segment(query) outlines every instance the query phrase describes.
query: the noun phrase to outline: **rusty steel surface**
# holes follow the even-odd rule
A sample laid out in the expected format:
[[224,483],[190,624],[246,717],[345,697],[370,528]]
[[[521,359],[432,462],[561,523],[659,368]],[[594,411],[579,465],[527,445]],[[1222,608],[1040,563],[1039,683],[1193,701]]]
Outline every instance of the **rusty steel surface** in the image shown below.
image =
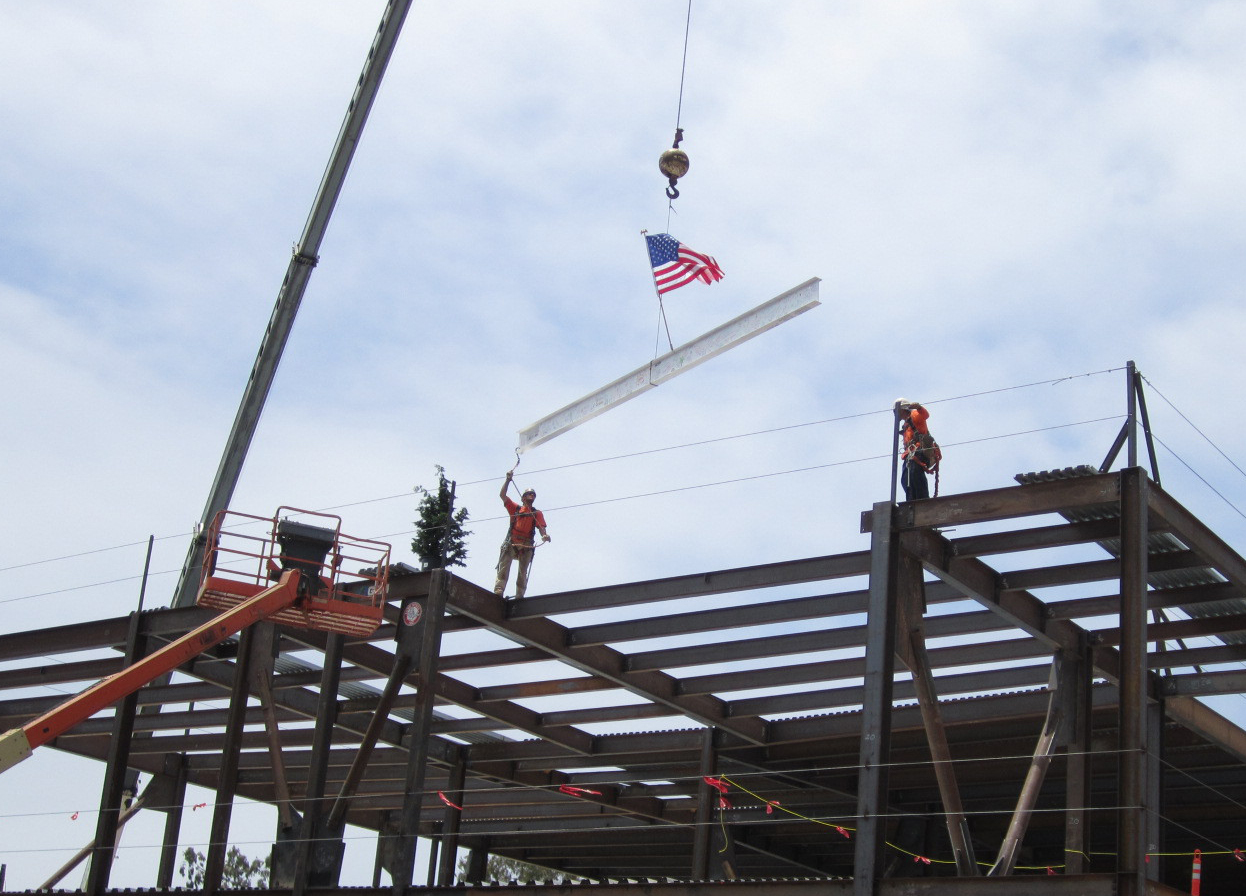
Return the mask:
[[[1246,846],[1246,732],[1193,696],[1246,693],[1246,675],[1225,666],[1246,658],[1239,607],[1246,598],[1246,562],[1154,482],[1133,494],[1121,532],[1122,473],[1047,479],[976,494],[941,497],[870,516],[892,531],[874,534],[871,550],[504,601],[470,582],[447,575],[440,636],[488,630],[510,645],[437,657],[439,638],[403,636],[406,607],[430,605],[430,573],[395,575],[383,624],[373,635],[343,642],[332,713],[319,692],[329,634],[281,628],[266,709],[218,707],[238,684],[237,647],[227,642],[181,668],[172,682],[139,691],[138,706],[169,709],[137,714],[127,764],[173,789],[169,768],[180,769],[188,783],[272,804],[285,786],[301,814],[308,790],[350,825],[528,861],[588,879],[607,889],[655,894],[850,892],[861,861],[874,861],[876,893],[1114,893],[1124,871],[1155,894],[1189,876],[1188,854],[1212,841]],[[109,620],[0,636],[0,730],[22,726],[59,703],[40,686],[84,687],[117,669],[128,620]],[[945,816],[948,781],[940,782],[928,736],[937,709],[938,757],[951,763],[976,864],[989,869],[1003,843],[1049,712],[1047,681],[1057,651],[1076,669],[1049,769],[1036,793],[1014,876],[960,878]],[[913,651],[866,618],[872,605],[889,618],[890,556],[924,572],[919,597],[906,596],[905,628],[923,632],[922,681],[878,679],[898,664],[878,651]],[[111,714],[106,710],[62,733],[50,747],[103,761],[110,755]],[[204,623],[208,613],[186,608],[143,612],[141,632],[155,646]],[[1122,747],[1130,806],[1159,796],[1158,848],[1139,858],[1139,815],[1121,811]],[[1199,606],[1208,612],[1142,624],[1144,611]],[[1131,595],[1127,650],[1116,623],[1122,594]],[[1181,572],[1173,587],[1138,584],[1149,573]],[[1052,548],[1079,546],[1078,562],[1050,562]],[[857,842],[862,830],[880,832],[879,854]],[[412,890],[441,890],[418,867]],[[284,785],[266,752],[280,741]],[[383,891],[311,885],[319,894]],[[1187,651],[1154,641],[1199,638]],[[419,660],[393,675],[403,649]],[[720,608],[712,599],[727,593],[744,597]],[[1203,893],[1216,896],[1216,875],[1206,876]],[[720,781],[726,793],[709,792],[705,777]],[[263,733],[266,714],[281,736]],[[587,611],[616,610],[604,621]]]

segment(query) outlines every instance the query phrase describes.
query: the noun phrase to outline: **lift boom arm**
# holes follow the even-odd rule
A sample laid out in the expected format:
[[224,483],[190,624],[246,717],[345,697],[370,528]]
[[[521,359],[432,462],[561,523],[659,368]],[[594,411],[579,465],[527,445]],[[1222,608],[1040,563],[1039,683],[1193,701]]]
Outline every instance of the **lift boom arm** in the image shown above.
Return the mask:
[[193,659],[226,638],[291,606],[299,599],[300,571],[287,570],[277,583],[215,617],[211,620],[114,675],[104,679],[21,728],[13,729],[0,736],[0,774],[29,756],[33,749],[47,743],[110,704],[132,693],[158,677]]

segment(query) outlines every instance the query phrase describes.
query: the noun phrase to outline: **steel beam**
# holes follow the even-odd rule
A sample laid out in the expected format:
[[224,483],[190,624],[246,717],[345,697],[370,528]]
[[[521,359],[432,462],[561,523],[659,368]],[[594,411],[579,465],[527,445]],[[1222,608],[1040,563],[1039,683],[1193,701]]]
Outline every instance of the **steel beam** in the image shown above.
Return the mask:
[[701,596],[866,575],[869,571],[869,552],[862,551],[768,564],[707,572],[632,583],[526,597],[510,610],[510,618],[518,619],[671,600],[676,598]]
[[[906,503],[898,507],[896,517],[898,530],[953,526],[1031,516],[1105,504],[1115,504],[1119,499],[1119,480],[1116,474],[1104,474],[953,495]],[[862,514],[862,532],[869,532],[870,516],[868,512]]]
[[1153,513],[1157,514],[1170,525],[1174,534],[1193,550],[1206,559],[1208,563],[1240,590],[1246,591],[1246,560],[1196,517],[1156,485],[1150,484],[1146,491],[1148,506]]
[[[944,809],[945,822],[958,874],[967,877],[977,876],[979,872],[945,729],[940,712],[938,696],[927,652],[924,618],[925,606],[923,572],[920,561],[910,553],[901,550],[898,560],[897,571],[898,630],[896,635],[897,655],[910,671],[912,691],[917,697],[930,748],[932,763]],[[870,694],[867,686],[863,705]],[[891,699],[895,699],[894,683]]]
[[[630,654],[629,668],[636,671],[671,669],[747,659],[763,658],[857,646],[863,642],[868,625],[857,625],[829,628],[787,635],[762,637],[709,644],[697,647],[671,648]],[[993,614],[976,610],[938,616],[928,621],[928,633],[932,638],[968,634],[980,634],[1010,627],[1008,622]]]
[[1057,653],[1050,676],[1050,701],[1047,716],[1011,819],[996,861],[987,876],[1005,876],[1014,873],[1018,856],[1044,782],[1062,723],[1062,716],[1064,701],[1058,691],[1061,678],[1059,670],[1060,657]]
[[657,386],[818,305],[818,277],[795,287],[646,364],[636,370],[548,415],[520,431],[517,452],[522,453],[555,437]]
[[661,703],[709,727],[716,727],[756,744],[764,744],[766,722],[758,718],[728,718],[724,702],[713,696],[681,696],[676,678],[659,671],[634,671],[631,657],[605,646],[579,647],[566,645],[566,628],[548,619],[512,618],[508,616],[510,605],[488,591],[456,578],[450,588],[449,605],[457,612],[477,619],[523,644],[540,647],[575,668],[614,681],[622,687],[650,700]]

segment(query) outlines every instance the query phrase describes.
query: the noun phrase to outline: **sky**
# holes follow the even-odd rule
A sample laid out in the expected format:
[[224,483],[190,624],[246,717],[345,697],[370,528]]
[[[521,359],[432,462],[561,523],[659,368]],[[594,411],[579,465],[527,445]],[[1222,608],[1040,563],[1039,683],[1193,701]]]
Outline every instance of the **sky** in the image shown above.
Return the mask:
[[[417,495],[444,465],[471,517],[467,579],[488,586],[504,526],[497,494],[523,427],[627,373],[677,345],[812,277],[820,278],[821,306],[523,455],[516,479],[536,489],[554,541],[536,555],[532,594],[860,550],[859,512],[890,496],[890,405],[899,396],[926,402],[944,454],[943,494],[1011,485],[1014,473],[1102,462],[1123,420],[1127,361],[1144,374],[1164,487],[1241,551],[1246,544],[1246,486],[1235,450],[1238,351],[1246,334],[1246,7],[1238,3],[846,2],[727,0],[692,5],[681,100],[686,2],[424,0],[411,11],[351,167],[231,506],[267,516],[281,505],[340,514],[345,532],[389,541],[408,563]],[[149,535],[155,538],[145,606],[168,603],[268,318],[382,12],[383,2],[140,0],[48,5],[0,0],[0,440],[0,628],[7,632],[126,614],[136,606]],[[91,834],[69,815],[97,803],[99,768],[46,751],[0,779],[0,856],[11,888],[35,886]],[[669,293],[661,325],[642,232],[667,233],[719,261],[726,278]],[[139,844],[159,842],[157,827],[129,832],[112,881],[119,887],[150,883]],[[679,121],[692,167],[671,204],[656,163]]]

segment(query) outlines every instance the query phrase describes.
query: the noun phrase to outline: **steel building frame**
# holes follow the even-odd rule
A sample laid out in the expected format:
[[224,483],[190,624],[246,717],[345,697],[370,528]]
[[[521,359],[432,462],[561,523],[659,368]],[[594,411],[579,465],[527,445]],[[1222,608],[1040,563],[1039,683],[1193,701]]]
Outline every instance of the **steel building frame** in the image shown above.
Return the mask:
[[[107,763],[97,842],[112,843],[126,768],[151,776],[139,805],[168,814],[164,858],[153,887],[170,887],[185,789],[189,782],[217,791],[206,893],[218,890],[232,802],[238,796],[279,806],[278,884],[295,892],[336,890],[343,823],[377,832],[376,888],[436,892],[452,884],[456,846],[471,849],[477,876],[487,853],[533,862],[615,890],[688,896],[713,888],[770,894],[1185,893],[1193,850],[1246,844],[1246,732],[1195,698],[1246,692],[1246,644],[1246,561],[1136,466],[1111,474],[1085,468],[1026,477],[1018,486],[899,504],[880,502],[861,516],[869,550],[507,601],[441,570],[393,576],[386,623],[368,640],[262,625],[180,668],[178,676],[63,734],[53,747]],[[14,727],[48,709],[58,698],[24,696],[33,685],[92,682],[206,619],[202,608],[181,608],[0,636],[0,728]],[[1239,892],[1246,880],[1246,863],[1208,854],[1202,893]],[[87,886],[94,893],[108,892],[108,849],[101,849]],[[511,642],[496,649],[460,649],[483,631]],[[437,845],[427,868],[414,868],[416,836]],[[554,696],[577,699],[578,708],[535,709]],[[481,669],[514,684],[468,685]],[[611,610],[617,621],[580,621],[587,610]],[[227,696],[227,710],[201,705]]]

